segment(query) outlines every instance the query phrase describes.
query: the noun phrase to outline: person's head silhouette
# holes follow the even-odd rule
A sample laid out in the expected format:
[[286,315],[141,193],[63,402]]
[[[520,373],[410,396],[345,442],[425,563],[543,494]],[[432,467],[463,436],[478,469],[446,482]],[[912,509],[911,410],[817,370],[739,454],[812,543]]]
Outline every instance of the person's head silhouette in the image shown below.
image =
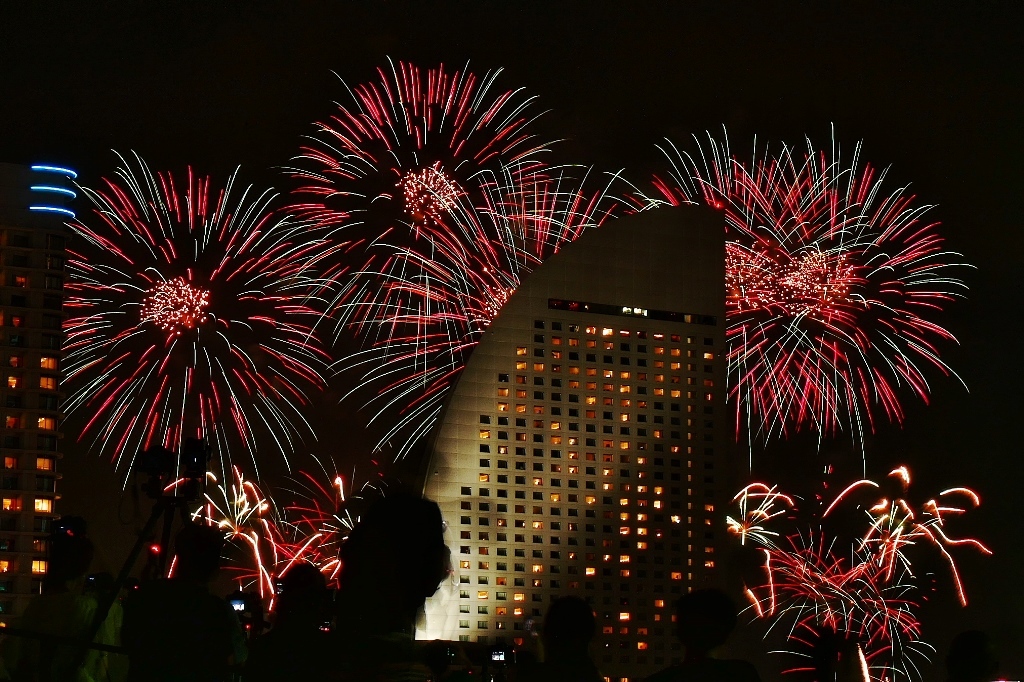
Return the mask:
[[348,611],[341,620],[349,627],[358,628],[361,635],[375,635],[387,632],[411,630],[418,612],[428,597],[435,593],[440,583],[450,572],[450,554],[444,540],[444,527],[441,513],[437,503],[400,491],[375,502],[343,543],[340,551],[341,569],[339,573],[339,607]]
[[209,582],[219,569],[221,554],[225,541],[223,532],[213,527],[191,523],[184,526],[176,535],[174,545],[176,561],[173,576],[179,579],[203,583]]
[[330,611],[328,600],[329,594],[324,576],[314,565],[304,562],[292,566],[281,578],[281,590],[275,606],[277,618],[275,626],[310,628],[318,629],[329,617]]
[[960,633],[952,640],[946,660],[947,673],[950,682],[989,682],[995,678],[999,668],[999,663],[993,643],[984,632],[973,630]]
[[676,601],[677,635],[685,647],[687,659],[700,658],[705,656],[713,649],[724,643],[737,624],[737,610],[732,600],[721,590],[711,588],[692,591]]
[[69,583],[83,577],[87,572],[94,555],[94,545],[88,538],[83,535],[64,534],[53,538],[50,549],[50,559],[46,583],[47,591],[63,591]]
[[574,656],[586,656],[588,647],[595,634],[596,620],[593,611],[587,602],[577,597],[568,596],[557,599],[550,606],[545,617],[542,634],[546,659]]

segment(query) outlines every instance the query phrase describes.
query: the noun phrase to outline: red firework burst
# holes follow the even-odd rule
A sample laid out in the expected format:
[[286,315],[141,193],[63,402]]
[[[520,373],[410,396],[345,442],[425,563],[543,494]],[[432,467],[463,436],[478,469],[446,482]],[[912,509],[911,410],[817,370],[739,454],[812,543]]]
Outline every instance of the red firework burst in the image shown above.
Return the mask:
[[965,286],[954,274],[958,255],[945,251],[937,227],[926,215],[931,206],[919,205],[903,188],[887,193],[882,188],[885,174],[859,162],[859,146],[848,162],[837,150],[800,152],[784,145],[776,155],[764,154],[744,162],[712,139],[707,149],[692,157],[671,146],[662,150],[672,165],[671,174],[654,180],[660,199],[671,204],[702,203],[723,209],[727,236],[726,296],[728,327],[730,397],[736,407],[736,436],[766,437],[808,427],[828,435],[845,429],[861,440],[865,429],[873,430],[879,417],[899,424],[905,418],[900,395],[908,393],[929,400],[928,370],[953,374],[939,354],[939,346],[956,339],[936,320],[943,305],[961,296]]
[[223,189],[189,171],[183,180],[166,173],[153,174],[137,156],[132,164],[127,160],[101,190],[82,189],[95,207],[92,215],[72,224],[78,246],[69,252],[64,386],[69,389],[66,412],[86,415],[84,434],[93,434],[96,448],[111,455],[119,465],[154,444],[174,449],[185,435],[208,437],[226,470],[231,445],[241,445],[255,461],[254,429],[269,434],[268,440],[286,457],[309,429],[301,413],[308,389],[319,390],[327,358],[311,328],[321,314],[308,307],[306,296],[313,289],[301,274],[314,244],[293,239],[302,228],[272,214],[273,194],[235,189],[232,175]]

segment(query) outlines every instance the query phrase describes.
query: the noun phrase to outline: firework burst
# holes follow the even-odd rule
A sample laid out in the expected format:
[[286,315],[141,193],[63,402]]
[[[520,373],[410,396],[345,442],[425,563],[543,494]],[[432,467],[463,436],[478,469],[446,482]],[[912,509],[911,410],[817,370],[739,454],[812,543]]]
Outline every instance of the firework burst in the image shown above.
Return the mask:
[[288,172],[298,181],[293,211],[309,219],[327,234],[328,247],[317,261],[318,270],[328,279],[339,279],[348,269],[347,252],[380,238],[391,239],[437,224],[466,195],[475,191],[476,176],[483,171],[499,172],[511,163],[523,173],[538,173],[543,167],[538,158],[546,147],[530,132],[534,99],[519,90],[501,90],[497,85],[500,70],[480,76],[465,69],[452,71],[442,66],[426,70],[405,62],[389,62],[389,68],[378,68],[378,80],[347,87],[349,102],[339,104],[329,120],[319,123]]
[[387,487],[379,470],[376,476],[361,481],[354,470],[349,475],[341,475],[334,466],[332,472],[318,460],[319,472],[300,471],[287,488],[293,499],[285,511],[288,521],[288,537],[286,553],[291,561],[302,559],[318,567],[330,581],[336,580],[340,568],[339,555],[341,545],[360,519],[360,513],[354,507],[368,499],[384,496]]
[[959,255],[945,251],[928,206],[918,204],[905,188],[884,190],[885,173],[860,162],[860,145],[847,160],[836,146],[820,152],[808,143],[806,152],[784,145],[774,154],[755,152],[749,162],[732,156],[727,144],[712,140],[695,155],[681,152],[671,143],[662,150],[671,165],[669,174],[655,179],[657,202],[706,204],[724,210],[727,239],[726,287],[730,397],[735,405],[737,437],[764,438],[808,427],[828,436],[845,429],[862,443],[865,430],[873,431],[879,418],[900,424],[905,416],[900,397],[907,393],[927,402],[930,391],[928,373],[954,374],[939,355],[939,347],[956,339],[936,321],[944,305],[961,296],[966,288],[956,274]]
[[870,551],[880,569],[890,578],[899,568],[909,568],[910,562],[905,551],[918,544],[925,543],[937,548],[949,568],[960,603],[966,607],[967,596],[954,558],[950,550],[959,546],[969,546],[987,556],[993,552],[979,540],[972,538],[955,538],[949,535],[945,524],[950,518],[964,514],[968,509],[980,506],[980,497],[972,489],[961,487],[951,488],[918,505],[914,505],[906,498],[911,482],[911,472],[903,465],[889,473],[884,485],[865,479],[855,482],[842,491],[826,509],[823,517],[829,517],[842,503],[851,499],[860,501],[858,507],[867,515],[870,525],[860,541],[862,547]]
[[365,348],[338,364],[340,368],[358,373],[358,394],[370,387],[374,392],[366,404],[373,412],[371,422],[386,416],[395,421],[379,443],[397,442],[397,457],[401,457],[435,424],[445,397],[483,333],[519,285],[522,278],[559,249],[605,219],[604,192],[587,193],[580,184],[561,175],[527,177],[512,168],[497,174],[481,174],[476,205],[460,198],[440,219],[422,224],[412,238],[378,239],[366,247],[366,263],[348,279],[337,298],[338,321],[356,330]]
[[300,411],[309,391],[321,388],[327,359],[311,329],[320,315],[306,304],[311,285],[301,274],[310,251],[318,247],[302,235],[302,226],[272,213],[273,193],[236,188],[233,174],[223,188],[189,170],[184,177],[152,172],[138,156],[131,160],[121,157],[121,166],[101,189],[82,188],[94,207],[91,215],[71,224],[78,245],[69,251],[64,385],[70,392],[64,409],[88,419],[82,435],[93,433],[95,448],[110,455],[121,469],[129,467],[136,453],[156,444],[174,450],[185,436],[207,437],[220,457],[221,470],[228,472],[232,446],[242,447],[255,463],[257,450],[254,429],[286,457],[310,431]]
[[[785,652],[814,659],[820,657],[827,645],[821,634],[839,635],[861,652],[873,680],[890,680],[894,671],[906,677],[919,676],[917,659],[926,660],[929,646],[920,639],[920,624],[913,614],[915,586],[909,580],[909,574],[902,574],[899,579],[886,579],[870,556],[853,552],[848,557],[836,554],[836,541],[821,533],[791,534],[782,547],[763,548],[765,581],[763,585],[746,590],[757,617],[770,621],[772,629],[784,630],[788,642],[795,650]],[[813,668],[798,664],[786,672],[818,672]]]
[[221,482],[213,472],[207,474],[208,488],[203,505],[194,511],[192,518],[223,530],[228,544],[227,566],[241,586],[258,592],[267,610],[272,610],[276,593],[274,584],[295,565],[306,562],[317,567],[329,581],[334,581],[340,568],[338,557],[341,544],[359,521],[359,513],[352,505],[384,494],[386,487],[379,472],[374,478],[357,483],[356,473],[346,476],[331,471],[318,460],[319,472],[300,471],[287,487],[277,492],[292,497],[293,503],[281,505],[236,467],[232,467],[230,476]]
[[[921,589],[912,564],[911,549],[921,545],[935,546],[952,572],[958,597],[966,605],[963,586],[950,549],[965,544],[988,554],[992,553],[979,541],[971,538],[952,538],[944,527],[947,519],[981,503],[976,493],[966,488],[952,488],[917,506],[906,499],[911,480],[909,469],[900,466],[881,482],[863,479],[850,484],[829,499],[817,494],[809,512],[798,517],[798,499],[780,492],[777,487],[753,482],[733,498],[739,509],[738,518],[727,518],[728,531],[758,554],[762,578],[757,586],[745,590],[756,617],[769,623],[769,629],[782,632],[790,648],[785,651],[804,660],[789,671],[821,675],[821,666],[836,664],[836,656],[849,658],[858,651],[872,680],[921,677],[917,662],[926,658],[930,646],[921,640],[921,626],[914,614]],[[779,525],[791,526],[799,517],[806,521],[809,531],[779,531]],[[829,527],[843,529],[834,535]]]

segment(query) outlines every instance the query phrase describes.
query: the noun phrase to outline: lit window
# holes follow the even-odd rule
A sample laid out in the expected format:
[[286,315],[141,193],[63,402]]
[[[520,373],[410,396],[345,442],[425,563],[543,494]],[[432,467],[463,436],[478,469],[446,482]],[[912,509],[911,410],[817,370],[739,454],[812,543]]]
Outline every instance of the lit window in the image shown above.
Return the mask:
[[487,439],[491,437],[491,433],[490,430],[486,430],[480,429],[479,434],[480,438]]
[[[42,471],[54,471],[54,458],[48,457],[36,457],[36,469]],[[16,468],[17,464],[17,458],[5,458],[5,467],[8,460],[13,459],[14,461],[14,466],[9,468]]]
[[508,397],[509,395],[509,389],[507,388],[499,388],[498,391],[498,396],[501,397]]
[[515,366],[516,370],[526,370],[527,368],[527,363],[524,361],[517,361]]
[[4,459],[4,469],[14,469],[18,468],[18,458],[11,456],[5,456]]
[[619,620],[622,622],[627,622],[631,619],[631,614],[628,612],[620,612],[619,615]]
[[56,390],[57,386],[57,382],[56,377],[48,376],[40,376],[39,386],[41,389],[52,390]]
[[682,573],[680,572],[671,572],[670,576],[671,580],[682,580]]
[[52,513],[53,507],[53,500],[48,498],[35,498],[34,508],[36,512],[45,513]]
[[487,600],[489,596],[489,595],[488,591],[484,590],[485,591],[478,591],[477,598],[481,600]]
[[507,412],[509,409],[509,404],[506,402],[499,402],[497,406],[499,412]]
[[[514,593],[513,597],[513,601],[516,602],[521,602],[525,601],[525,594],[523,593]],[[521,615],[517,613],[516,615]]]
[[40,357],[40,368],[48,370],[56,370],[58,367],[58,362],[56,357],[46,356]]
[[10,560],[0,560],[0,573],[8,573],[11,569]]
[[647,642],[640,641],[638,642],[637,643],[637,649],[640,650],[647,650],[648,646]]
[[602,336],[610,336],[614,334],[614,330],[610,328],[602,328]]
[[527,348],[525,347],[517,347],[516,350],[516,355],[519,356],[525,356],[527,353]]
[[7,380],[7,384],[9,388],[14,389],[20,388],[21,382],[21,377],[17,376],[8,376]]
[[714,354],[710,352],[704,352],[703,357],[706,360],[713,360],[714,358]]
[[57,419],[53,417],[39,417],[37,420],[37,428],[43,430],[57,430]]
[[585,575],[589,577],[592,577],[596,575],[596,568],[594,567],[587,567],[585,570]]
[[21,502],[20,498],[2,498],[2,509],[5,511],[21,511]]
[[490,475],[485,473],[481,473],[480,475],[479,473],[479,481],[482,482],[490,482]]

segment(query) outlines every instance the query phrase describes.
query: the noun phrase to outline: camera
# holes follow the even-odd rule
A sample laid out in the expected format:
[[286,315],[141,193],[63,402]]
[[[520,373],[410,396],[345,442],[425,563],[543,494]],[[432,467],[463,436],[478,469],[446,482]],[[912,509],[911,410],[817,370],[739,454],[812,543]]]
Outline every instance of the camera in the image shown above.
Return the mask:
[[262,602],[258,594],[238,590],[230,594],[227,598],[228,603],[248,635],[253,636],[260,633],[264,627]]
[[514,651],[498,647],[495,647],[490,652],[490,660],[494,667],[499,668],[514,665],[515,661],[515,655]]
[[148,476],[148,480],[142,487],[146,494],[152,499],[156,500],[168,494],[188,500],[200,499],[210,456],[210,448],[204,440],[189,437],[185,440],[181,448],[180,457],[170,450],[161,446],[153,446],[139,454],[135,466],[139,471]]

